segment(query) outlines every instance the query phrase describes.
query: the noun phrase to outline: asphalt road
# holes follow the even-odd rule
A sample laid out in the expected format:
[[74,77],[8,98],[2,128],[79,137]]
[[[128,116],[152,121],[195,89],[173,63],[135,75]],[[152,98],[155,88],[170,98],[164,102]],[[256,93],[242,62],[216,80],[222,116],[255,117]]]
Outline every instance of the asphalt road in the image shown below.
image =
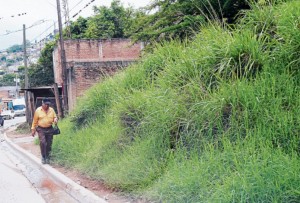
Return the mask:
[[22,123],[26,121],[26,117],[24,116],[20,116],[22,117],[15,117],[14,119],[4,120],[4,124],[3,129],[5,129],[9,127],[13,126],[17,124]]

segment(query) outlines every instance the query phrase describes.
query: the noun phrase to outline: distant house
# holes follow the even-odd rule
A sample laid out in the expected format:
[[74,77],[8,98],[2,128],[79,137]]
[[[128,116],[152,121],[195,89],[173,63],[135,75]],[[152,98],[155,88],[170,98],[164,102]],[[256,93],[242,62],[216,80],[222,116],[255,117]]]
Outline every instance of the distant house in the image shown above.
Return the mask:
[[11,98],[15,97],[17,89],[16,90],[16,86],[2,86],[4,87],[0,87],[0,98]]
[[1,52],[0,52],[2,56],[7,56],[8,54],[8,52],[7,51],[3,51]]
[[8,73],[13,73],[17,72],[19,67],[21,64],[19,65],[13,65],[8,67],[7,69]]
[[6,58],[8,60],[12,60],[16,57],[15,56],[12,52],[11,54],[7,55]]
[[13,99],[14,97],[15,99],[17,88],[16,90],[16,86],[2,86],[4,87],[0,87],[0,110],[2,109],[6,109],[8,108],[7,103]]
[[[76,99],[84,94],[84,92],[93,85],[105,77],[113,75],[119,70],[127,66],[135,61],[140,57],[141,51],[143,48],[143,43],[137,43],[133,44],[129,39],[103,39],[99,40],[66,40],[64,44],[66,59],[67,77],[68,101],[69,110],[73,109],[76,103]],[[59,44],[53,52],[54,73],[55,81],[59,86],[63,86],[62,70],[60,53],[61,53]]]

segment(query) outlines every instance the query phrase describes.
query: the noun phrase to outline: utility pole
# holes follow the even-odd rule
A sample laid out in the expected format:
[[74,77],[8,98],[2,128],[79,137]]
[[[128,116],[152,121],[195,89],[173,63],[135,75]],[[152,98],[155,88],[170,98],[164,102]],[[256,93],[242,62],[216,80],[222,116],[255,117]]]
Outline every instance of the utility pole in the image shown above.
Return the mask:
[[66,60],[65,53],[63,36],[62,31],[63,33],[62,26],[61,14],[60,5],[60,0],[57,0],[57,4],[58,22],[59,29],[60,43],[60,47],[61,63],[62,71],[63,89],[63,105],[64,109],[62,117],[67,114],[68,110],[68,102],[67,81],[67,77]]
[[71,38],[70,22],[69,15],[69,9],[68,0],[62,0],[63,4],[63,7],[65,19],[66,29],[67,37],[70,38]]
[[29,106],[31,106],[29,100],[28,102],[29,97],[28,96],[28,92],[27,90],[29,86],[28,82],[28,75],[27,58],[26,41],[26,27],[24,23],[23,25],[23,48],[24,58],[23,56],[25,71],[25,96],[26,112],[26,122],[29,123],[31,119],[30,116],[31,115],[29,110]]
[[18,84],[20,81],[20,80],[17,76],[17,71],[16,73],[16,78],[14,80],[16,83],[16,93],[15,97],[18,98],[19,98],[19,91]]
[[26,27],[24,23],[23,26],[23,45],[24,55],[24,59],[25,75],[25,88],[27,89],[29,86],[28,81],[29,83],[28,78],[28,74],[27,61],[27,57],[26,42]]

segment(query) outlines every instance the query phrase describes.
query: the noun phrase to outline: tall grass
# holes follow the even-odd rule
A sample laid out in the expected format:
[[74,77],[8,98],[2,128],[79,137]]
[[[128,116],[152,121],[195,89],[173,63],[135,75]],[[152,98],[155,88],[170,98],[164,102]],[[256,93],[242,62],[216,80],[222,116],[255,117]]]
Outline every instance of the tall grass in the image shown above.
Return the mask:
[[235,29],[227,29],[214,24],[204,28],[191,42],[182,43],[175,41],[157,46],[152,53],[145,56],[139,63],[95,86],[88,91],[85,97],[79,100],[79,104],[69,118],[62,121],[62,135],[55,138],[53,153],[56,162],[79,170],[98,180],[103,180],[109,185],[137,195],[143,195],[154,201],[161,202],[300,202],[300,162],[299,158],[300,140],[300,113],[299,36],[299,28],[300,4],[297,0],[272,6],[260,6],[248,13]]

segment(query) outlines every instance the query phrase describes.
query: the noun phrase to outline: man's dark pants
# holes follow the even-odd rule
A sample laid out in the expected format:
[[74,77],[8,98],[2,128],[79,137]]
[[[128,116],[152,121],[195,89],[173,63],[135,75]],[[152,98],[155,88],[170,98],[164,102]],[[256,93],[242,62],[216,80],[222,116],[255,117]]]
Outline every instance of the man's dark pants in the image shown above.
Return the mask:
[[37,127],[36,131],[37,131],[39,138],[40,142],[40,146],[41,154],[43,159],[49,159],[49,157],[51,150],[53,138],[53,130],[52,126],[48,128]]

